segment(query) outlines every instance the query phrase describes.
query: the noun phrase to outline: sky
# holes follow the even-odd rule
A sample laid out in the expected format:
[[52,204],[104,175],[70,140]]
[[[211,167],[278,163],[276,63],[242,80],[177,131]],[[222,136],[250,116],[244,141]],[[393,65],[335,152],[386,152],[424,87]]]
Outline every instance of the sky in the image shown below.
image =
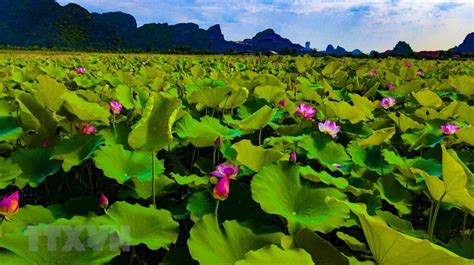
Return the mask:
[[460,44],[468,33],[474,32],[474,0],[344,0],[130,0],[126,1],[114,0],[56,0],[63,5],[73,1],[92,12],[103,12],[120,11],[131,14],[135,17],[139,26],[148,23],[166,23],[173,24],[187,22],[193,22],[206,29],[215,24],[220,24],[226,40],[240,40],[253,37],[256,33],[271,27],[280,35],[303,45],[307,41],[311,41],[311,47],[323,51],[328,44],[339,45],[349,50],[358,48],[365,52],[373,50],[384,51],[392,48],[400,40],[408,42],[415,51],[448,49]]

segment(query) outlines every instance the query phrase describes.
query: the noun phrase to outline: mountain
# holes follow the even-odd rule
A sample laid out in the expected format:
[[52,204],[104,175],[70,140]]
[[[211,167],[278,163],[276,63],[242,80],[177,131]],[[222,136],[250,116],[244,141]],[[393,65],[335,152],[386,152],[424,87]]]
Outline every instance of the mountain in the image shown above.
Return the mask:
[[463,53],[474,53],[474,32],[472,32],[467,35],[462,43],[458,46],[453,49],[454,52]]
[[340,46],[337,46],[335,49],[333,45],[329,44],[326,49],[326,50],[321,52],[321,53],[331,55],[341,56],[346,55],[360,55],[363,53],[358,49],[356,49],[351,52],[347,50]]
[[404,41],[399,41],[392,50],[388,50],[383,53],[386,55],[397,55],[410,56],[414,54],[413,50],[412,49],[408,43]]
[[86,49],[111,50],[124,49],[157,50],[176,49],[205,50],[221,53],[228,50],[239,51],[279,51],[283,49],[303,51],[303,47],[275,33],[271,28],[259,33],[251,39],[247,39],[241,42],[233,42],[225,40],[219,25],[215,25],[206,30],[193,23],[183,23],[172,25],[165,23],[151,23],[138,27],[135,18],[131,15],[120,12],[98,13],[91,13],[77,4],[69,4],[62,6],[54,0],[0,0],[0,45],[7,45],[23,47],[37,46],[51,48]]
[[279,51],[283,49],[287,49],[291,50],[293,49],[299,51],[304,50],[304,47],[298,44],[294,44],[288,39],[284,38],[279,35],[275,33],[273,29],[267,29],[258,33],[251,39],[246,39],[238,43],[246,47],[250,50],[266,52],[267,51]]

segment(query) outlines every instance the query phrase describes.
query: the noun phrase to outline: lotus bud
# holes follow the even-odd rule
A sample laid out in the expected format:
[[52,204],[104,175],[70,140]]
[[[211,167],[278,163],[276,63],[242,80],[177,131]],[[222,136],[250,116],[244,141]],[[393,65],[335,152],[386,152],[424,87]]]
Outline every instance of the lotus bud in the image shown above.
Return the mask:
[[19,191],[16,191],[10,195],[3,198],[0,202],[0,216],[3,216],[7,221],[11,220],[11,217],[16,214],[19,210]]
[[107,209],[108,205],[109,205],[109,201],[107,197],[102,193],[101,193],[99,201],[99,206],[103,209]]

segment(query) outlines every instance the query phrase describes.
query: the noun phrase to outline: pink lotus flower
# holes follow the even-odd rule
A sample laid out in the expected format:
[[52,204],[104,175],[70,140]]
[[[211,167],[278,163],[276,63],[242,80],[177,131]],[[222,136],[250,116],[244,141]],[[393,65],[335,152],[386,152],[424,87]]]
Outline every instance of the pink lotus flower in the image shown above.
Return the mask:
[[222,137],[220,136],[218,136],[215,141],[215,145],[218,146],[220,146],[222,143]]
[[227,199],[228,196],[230,192],[230,179],[227,177],[222,177],[222,179],[221,177],[215,186],[214,185],[213,191],[213,195],[216,199],[223,200]]
[[101,193],[99,201],[99,206],[103,209],[107,209],[108,205],[109,205],[109,201],[107,197],[102,193]]
[[86,124],[82,126],[81,132],[84,134],[92,135],[97,133],[97,130],[95,126],[87,124]]
[[341,167],[343,166],[337,163],[335,163],[331,165],[334,166],[334,167],[340,169],[338,168],[343,168]]
[[230,162],[226,164],[223,164],[225,163],[219,164],[216,168],[217,170],[210,173],[211,175],[219,178],[223,178],[225,177],[231,179],[235,179],[239,171],[240,167],[239,165],[235,166]]
[[424,76],[424,73],[421,69],[417,71],[417,75],[420,76]]
[[295,162],[297,161],[297,155],[295,151],[292,151],[290,154],[290,161]]
[[10,195],[3,198],[0,202],[0,216],[3,216],[7,221],[11,220],[11,217],[19,211],[19,191],[16,191]]
[[120,102],[116,101],[111,101],[109,104],[109,108],[112,113],[116,115],[120,114],[123,108],[123,106]]
[[387,98],[383,98],[380,102],[381,106],[385,109],[389,109],[389,108],[394,106],[396,105],[396,101],[395,98],[391,97],[385,97]]
[[85,74],[86,72],[86,68],[82,67],[80,67],[76,69],[76,73],[79,74]]
[[444,134],[451,135],[455,133],[460,130],[460,127],[456,125],[451,123],[446,123],[448,124],[443,125],[440,127]]
[[314,116],[316,112],[316,109],[309,105],[305,105],[304,103],[301,103],[300,106],[296,106],[297,117],[298,116],[303,117],[308,120],[312,119]]
[[371,69],[369,72],[370,75],[373,76],[377,75],[377,73],[378,73],[376,69]]
[[279,106],[281,107],[285,107],[286,106],[286,102],[285,99],[283,99],[279,101]]
[[388,87],[386,88],[390,90],[396,87],[395,84],[391,83],[389,83],[385,86]]
[[411,68],[412,64],[411,62],[406,62],[405,61],[404,66],[409,68],[410,66]]
[[318,127],[320,131],[321,132],[326,133],[330,135],[334,138],[335,138],[340,130],[340,126],[337,126],[335,122],[331,122],[330,120],[326,120],[324,123],[320,122],[318,123]]

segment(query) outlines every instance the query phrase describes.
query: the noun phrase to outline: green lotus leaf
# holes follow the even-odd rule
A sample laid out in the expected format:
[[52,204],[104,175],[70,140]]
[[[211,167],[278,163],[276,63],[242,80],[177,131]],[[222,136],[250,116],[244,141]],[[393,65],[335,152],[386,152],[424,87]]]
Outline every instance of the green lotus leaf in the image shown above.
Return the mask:
[[58,145],[54,146],[51,155],[51,159],[62,160],[62,167],[65,172],[68,172],[74,166],[80,165],[84,161],[91,157],[91,156],[104,141],[102,137],[100,136],[81,134],[77,134],[71,138],[66,140],[61,141]]
[[307,264],[310,265],[314,264],[314,263],[311,257],[305,250],[301,249],[293,249],[283,250],[275,245],[269,245],[254,251],[250,251],[246,253],[244,259],[235,262],[235,265],[244,265],[265,264],[269,261],[276,264],[299,264],[303,265]]
[[352,156],[352,159],[355,164],[360,166],[371,170],[376,172],[381,175],[384,173],[389,173],[394,170],[394,166],[388,163],[384,162],[384,158],[383,158],[381,150],[379,146],[369,146],[365,148],[360,147],[356,141],[352,141],[347,148],[348,153]]
[[469,97],[470,96],[474,95],[474,90],[472,89],[474,86],[474,79],[472,76],[464,75],[460,75],[462,76],[458,76],[450,78],[450,84],[461,94]]
[[323,101],[324,107],[327,113],[324,113],[331,119],[335,119],[348,120],[354,124],[367,119],[363,109],[353,106],[348,103],[343,101],[340,102],[330,101],[326,99]]
[[87,101],[76,93],[68,91],[63,94],[64,104],[65,108],[72,114],[76,116],[80,120],[88,122],[93,121],[100,121],[108,125],[109,121],[110,114],[109,109],[97,103]]
[[34,95],[36,99],[41,105],[49,110],[54,112],[58,111],[62,104],[63,104],[64,100],[61,96],[68,90],[64,84],[58,82],[54,79],[44,75],[41,75],[36,77],[39,83],[38,88]]
[[272,103],[283,95],[284,95],[286,88],[285,86],[264,85],[260,85],[254,88],[254,93],[258,98],[262,98],[266,100],[267,102]]
[[265,149],[259,146],[254,146],[250,140],[243,140],[232,145],[232,147],[237,153],[237,161],[254,171],[258,172],[261,168],[272,163],[283,159],[287,159],[288,155],[283,154],[278,151],[270,149]]
[[424,126],[407,116],[402,113],[400,113],[398,117],[396,113],[391,112],[388,115],[395,123],[402,132],[405,132],[410,129],[420,129],[424,128]]
[[54,174],[58,172],[61,167],[61,161],[54,160],[50,160],[51,154],[51,150],[46,148],[36,148],[34,149],[20,149],[14,152],[11,156],[12,161],[19,165],[22,171],[21,175],[17,177],[15,181],[15,185],[22,189],[27,183],[32,187],[37,187],[41,183],[49,176]]
[[141,118],[134,126],[128,137],[128,142],[131,147],[136,150],[148,151],[152,151],[156,152],[171,143],[173,138],[171,130],[179,110],[181,104],[179,99],[175,98],[168,98],[159,94],[153,93],[148,101]]
[[288,221],[289,230],[295,232],[301,229],[306,228],[327,233],[344,224],[345,219],[349,217],[349,209],[339,204],[326,204],[325,199],[328,196],[335,197],[339,199],[345,199],[346,195],[333,188],[315,188],[310,185],[306,185],[301,182],[299,175],[299,166],[293,163],[287,162],[280,162],[262,168],[254,177],[251,182],[252,196],[255,201],[259,203],[264,211],[271,214],[277,214],[285,217]]
[[421,105],[425,107],[429,107],[440,108],[443,103],[442,99],[435,93],[429,90],[423,90],[417,92],[413,94],[413,96],[418,102]]
[[359,140],[359,146],[361,147],[365,147],[369,145],[381,145],[385,143],[389,143],[391,138],[395,135],[396,130],[392,127],[393,128],[386,128],[378,130],[373,132],[372,135],[365,139],[361,140]]
[[18,126],[17,122],[12,118],[8,117],[0,117],[0,142],[5,141],[9,141],[18,139],[18,137],[22,134],[23,130],[22,128]]
[[94,76],[87,74],[86,75],[82,75],[74,77],[73,80],[77,85],[77,86],[85,88],[92,88],[97,86],[100,85],[100,80],[96,79]]
[[216,140],[220,135],[222,139],[232,139],[242,134],[239,130],[231,129],[221,124],[218,119],[207,116],[202,117],[200,121],[193,119],[191,115],[187,114],[175,123],[174,129],[179,137],[190,141],[194,146],[199,147],[214,146]]
[[247,100],[249,93],[248,89],[243,87],[237,89],[233,89],[230,95],[226,97],[225,98],[219,105],[218,107],[221,109],[231,109],[236,108],[240,106]]
[[179,175],[181,174],[171,173],[171,175],[179,185],[183,185],[200,186],[206,185],[209,183],[209,179],[210,177],[208,175],[204,176],[199,176],[195,174],[184,176]]
[[[259,218],[259,221],[263,221],[263,217],[268,217],[260,208],[256,202],[252,200],[250,186],[244,182],[238,181],[231,181],[229,197],[225,201],[221,201],[218,208],[219,220],[236,220],[240,222],[250,220],[255,218]],[[194,192],[189,198],[187,206],[187,210],[191,213],[191,220],[197,222],[202,216],[215,212],[216,204],[216,200],[209,191]]]
[[368,252],[368,248],[366,244],[362,242],[361,242],[356,238],[343,232],[340,232],[340,231],[336,233],[336,236],[340,239],[353,251],[363,252],[366,253]]
[[413,174],[418,174],[424,178],[427,187],[431,197],[432,198],[437,201],[438,201],[443,197],[442,201],[451,203],[456,204],[456,200],[449,195],[451,194],[446,194],[446,190],[444,182],[440,178],[435,176],[431,176],[426,172],[422,170],[414,168],[410,168]]
[[301,176],[304,178],[314,182],[321,182],[327,185],[331,185],[339,189],[347,189],[349,186],[348,180],[344,178],[334,177],[325,171],[318,172],[313,169],[309,166],[304,166],[299,169]]
[[192,257],[203,265],[226,264],[233,264],[237,261],[244,259],[247,252],[261,248],[270,244],[278,244],[283,234],[279,232],[271,233],[261,233],[257,234],[250,229],[240,224],[236,220],[226,221],[222,224],[222,229],[219,225],[216,216],[211,213],[202,217],[202,219],[195,224],[191,230],[188,242],[189,249]]
[[166,210],[160,210],[153,208],[149,208],[136,204],[133,205],[128,203],[119,201],[114,203],[107,211],[106,215],[101,217],[99,220],[100,223],[111,225],[117,232],[120,239],[121,245],[128,245],[133,246],[141,244],[145,244],[149,249],[156,250],[160,248],[168,249],[177,240],[179,224],[173,220],[170,212]]
[[[13,105],[9,104],[7,101],[1,100],[0,101],[0,117],[10,117],[11,115],[16,109]],[[1,88],[0,90],[1,92]]]
[[11,160],[12,159],[4,158],[0,157],[0,189],[4,189],[6,187],[17,177],[22,174],[22,170],[20,166],[16,163]]
[[409,214],[411,211],[411,202],[412,198],[410,193],[395,179],[393,175],[389,174],[381,176],[375,184],[375,186],[379,191],[382,199],[383,199],[392,205],[402,214]]
[[[152,173],[151,160],[152,158],[151,153],[147,152],[125,150],[122,145],[112,145],[102,147],[94,153],[94,160],[96,167],[102,170],[107,177],[117,180],[118,183],[122,184],[132,178],[136,178],[139,180],[144,181],[151,180]],[[164,165],[163,161],[159,160],[155,156],[155,170],[157,176],[164,172]]]
[[130,127],[127,126],[122,124],[115,124],[115,126],[111,128],[111,127],[103,129],[97,132],[97,135],[99,135],[103,137],[105,142],[105,145],[114,145],[118,144],[123,145],[125,149],[131,149],[128,144],[128,136],[130,131]]
[[25,130],[34,130],[38,132],[43,137],[42,141],[43,140],[54,135],[56,131],[57,123],[52,114],[36,100],[34,96],[26,93],[22,93],[16,97],[19,104],[20,112],[20,123],[21,127]]
[[414,229],[412,224],[409,220],[403,219],[392,213],[388,211],[376,210],[376,215],[381,218],[391,227],[401,232],[407,233],[408,234],[413,233]]
[[386,265],[407,265],[411,264],[424,265],[438,264],[455,265],[465,265],[472,264],[473,260],[468,260],[458,256],[446,249],[434,244],[429,241],[416,238],[399,232],[389,227],[382,221],[373,217],[363,215],[359,215],[359,219],[369,246],[377,264]]
[[49,224],[41,224],[34,226],[29,226],[23,231],[16,233],[7,234],[1,238],[1,244],[4,249],[10,251],[5,256],[2,252],[2,263],[7,264],[67,264],[79,265],[82,264],[92,264],[97,265],[107,263],[120,253],[120,249],[113,230],[96,224],[93,220],[78,216],[69,220],[63,219],[59,219]]
[[271,121],[277,110],[271,108],[266,105],[261,108],[245,119],[240,122],[239,125],[240,128],[246,131],[252,132],[253,131],[262,129]]
[[232,94],[232,88],[228,87],[206,87],[206,88],[194,90],[187,98],[190,104],[199,104],[205,107],[216,108]]
[[474,146],[474,126],[470,126],[472,127],[463,128],[456,133],[458,139],[472,146]]
[[[3,235],[19,232],[30,226],[41,224],[48,224],[53,222],[60,218],[67,217],[67,215],[60,210],[55,208],[55,206],[53,206],[46,208],[42,206],[34,205],[26,205],[21,207],[17,214],[15,214],[11,221],[6,222],[2,222],[0,225],[3,233]],[[2,241],[0,240],[0,246]]]
[[469,211],[474,212],[474,198],[472,194],[470,194],[466,186],[468,182],[468,177],[463,167],[457,159],[455,152],[454,155],[447,151],[445,147],[442,144],[442,164],[443,180],[447,195],[450,195],[457,203],[463,207],[467,208]]
[[415,91],[421,90],[423,85],[424,85],[424,81],[418,80],[411,80],[413,81],[408,81],[403,83],[391,90],[390,91],[391,93],[395,93],[401,95],[401,96],[405,96]]
[[447,246],[447,248],[459,255],[465,258],[474,259],[474,240],[471,239],[466,237],[455,237],[457,238],[452,238],[449,242]]
[[347,258],[336,248],[330,243],[321,237],[316,233],[308,229],[304,229],[294,236],[295,246],[303,249],[311,255],[314,264],[341,265],[349,265]]
[[326,135],[319,133],[314,133],[311,137],[307,137],[303,140],[302,140],[300,145],[307,153],[307,157],[310,159],[316,159],[322,164],[327,166],[331,166],[334,164],[339,164],[344,167],[351,164],[351,160],[350,156],[346,152],[344,146],[335,142],[332,138]]
[[373,117],[373,112],[378,106],[377,102],[373,102],[368,99],[368,98],[361,96],[357,94],[352,93],[349,95],[355,107],[360,110],[364,112],[364,114],[367,118],[372,119]]
[[216,200],[209,191],[201,191],[193,193],[189,198],[186,208],[191,214],[190,217],[195,222],[199,221],[203,216],[209,214],[214,213],[216,204]]
[[390,151],[384,148],[383,153],[384,158],[390,165],[395,165],[398,169],[404,176],[412,179],[416,179],[416,176],[411,173],[410,168],[418,168],[427,172],[432,176],[441,176],[441,164],[437,160],[433,159],[426,159],[419,157],[414,158],[410,159],[405,157],[400,156],[393,151]]
[[133,90],[129,87],[125,85],[118,85],[116,88],[115,92],[115,96],[118,101],[127,109],[133,109],[134,107]]
[[[118,191],[118,193],[121,198],[126,198],[131,197],[137,199],[143,199],[147,200],[151,198],[152,192],[152,182],[151,178],[143,181],[137,178],[133,177],[125,183],[126,189]],[[176,183],[171,179],[164,175],[157,175],[155,178],[155,197],[158,198],[176,190]]]
[[474,106],[471,106],[464,102],[458,101],[456,101],[457,105],[456,112],[455,110],[455,115],[457,115],[463,120],[469,124],[473,125],[474,123]]
[[402,138],[404,142],[410,145],[409,151],[417,150],[421,147],[434,147],[442,142],[445,136],[441,134],[439,128],[435,128],[431,126],[425,126],[425,129],[420,131],[412,131],[402,134]]

